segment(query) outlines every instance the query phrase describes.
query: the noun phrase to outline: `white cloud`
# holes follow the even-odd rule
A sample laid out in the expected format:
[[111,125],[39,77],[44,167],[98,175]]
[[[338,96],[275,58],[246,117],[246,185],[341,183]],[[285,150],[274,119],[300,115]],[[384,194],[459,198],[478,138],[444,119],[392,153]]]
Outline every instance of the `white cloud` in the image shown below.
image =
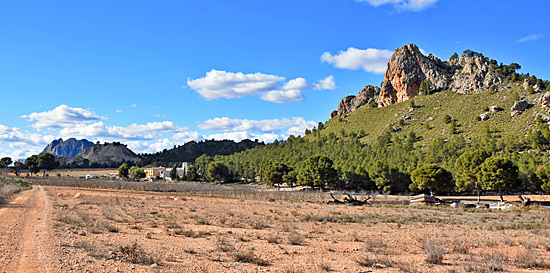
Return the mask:
[[205,77],[194,79],[188,79],[187,83],[190,87],[198,92],[202,96],[207,99],[230,98],[237,98],[245,96],[254,96],[266,91],[276,89],[277,83],[285,80],[284,77],[259,73],[249,74],[244,74],[240,72],[236,73],[214,70],[207,72]]
[[26,158],[33,154],[37,154],[43,150],[45,146],[55,139],[55,137],[51,135],[42,135],[37,133],[33,133],[26,131],[20,131],[19,128],[5,126],[0,124],[0,147],[6,145],[10,147],[7,150],[7,155],[5,151],[2,151],[3,156],[8,156],[15,160],[15,159]]
[[221,117],[208,120],[199,124],[199,128],[206,130],[233,131],[242,131],[265,132],[281,132],[283,129],[296,127],[303,128],[302,133],[307,128],[311,128],[317,124],[313,121],[307,121],[301,117],[293,117],[292,119],[284,118],[280,119],[260,120],[236,119],[231,119],[227,117]]
[[313,87],[309,85],[305,79],[301,77],[298,78],[294,79],[293,79],[284,84],[283,88],[281,89],[286,90],[292,90],[309,89],[313,88]]
[[333,90],[335,86],[332,75],[320,81],[316,84],[310,84],[302,77],[295,78],[285,83],[285,78],[280,76],[259,73],[249,74],[245,74],[241,72],[236,73],[214,70],[206,73],[206,76],[198,79],[188,79],[187,84],[204,98],[208,100],[212,99],[225,98],[229,99],[234,98],[239,98],[245,96],[260,96],[262,100],[278,103],[295,102],[304,100],[301,90],[307,89],[324,90],[328,89]]
[[0,141],[8,143],[11,145],[18,145],[22,146],[29,145],[46,145],[54,139],[54,136],[50,135],[41,135],[37,133],[22,132],[18,129],[20,128],[10,127],[0,124]]
[[106,118],[97,115],[91,111],[87,109],[77,108],[72,108],[66,105],[60,105],[54,109],[50,111],[41,112],[37,112],[26,115],[20,117],[25,118],[31,121],[36,121],[32,126],[35,128],[60,128],[71,127],[78,124],[94,122],[94,121],[106,119]]
[[388,4],[392,5],[396,10],[401,11],[413,11],[417,12],[425,9],[434,5],[438,0],[355,0],[358,2],[367,2],[372,5],[376,7]]
[[159,151],[161,151],[165,149],[171,149],[174,147],[175,143],[169,139],[165,138],[161,139],[159,139],[154,142],[150,143],[151,142],[135,141],[130,141],[126,143],[129,149],[130,149],[136,153],[155,153]]
[[70,128],[64,128],[59,132],[62,137],[67,138],[73,137],[84,138],[90,138],[100,140],[110,140],[114,141],[127,140],[148,140],[157,138],[160,132],[177,132],[186,131],[187,128],[178,126],[171,121],[155,122],[151,122],[144,124],[134,124],[124,127],[105,125],[102,121],[91,124],[74,126]]
[[201,135],[197,132],[191,131],[185,131],[176,133],[172,136],[172,140],[180,144],[194,140],[200,140],[202,139]]
[[116,112],[117,113],[121,113],[124,112],[120,109],[117,109]]
[[532,34],[534,35],[529,35],[521,38],[521,39],[518,40],[519,43],[521,43],[529,41],[537,40],[542,38],[545,36],[542,34]]
[[319,81],[316,85],[314,89],[319,90],[334,90],[336,87],[333,75],[327,77],[326,78]]
[[[133,152],[140,153],[152,153],[173,148],[174,145],[179,145],[192,140],[199,140],[203,138],[198,132],[190,131],[185,127],[181,127],[170,121],[156,122],[151,122],[144,124],[132,124],[125,127],[106,125],[102,121],[91,124],[76,126],[72,128],[65,128],[59,131],[60,137],[67,138],[71,137],[93,139],[101,142],[108,141],[124,141]],[[173,135],[170,137],[165,137],[167,133]]]
[[386,69],[388,61],[393,53],[391,50],[369,48],[364,50],[351,47],[344,51],[339,51],[338,55],[333,55],[329,52],[324,52],[321,57],[321,60],[330,64],[334,64],[335,67],[340,68],[354,70],[361,68],[367,72],[380,73],[384,73]]
[[276,103],[298,102],[304,100],[304,98],[300,90],[275,90],[265,93],[261,96],[262,100],[268,101]]
[[305,79],[301,77],[294,79],[291,80],[284,84],[282,90],[289,90],[287,91],[294,90],[312,89],[317,90],[333,90],[336,88],[333,75],[332,75],[320,80],[315,84],[308,84],[306,80]]

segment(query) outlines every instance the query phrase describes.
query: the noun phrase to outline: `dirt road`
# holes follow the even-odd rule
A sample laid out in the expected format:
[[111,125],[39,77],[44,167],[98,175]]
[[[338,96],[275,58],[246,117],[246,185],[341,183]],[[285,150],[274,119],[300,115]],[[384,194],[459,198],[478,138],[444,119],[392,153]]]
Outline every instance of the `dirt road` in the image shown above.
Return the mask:
[[57,262],[54,256],[56,251],[53,243],[52,220],[51,221],[52,208],[48,196],[43,187],[36,185],[33,189],[24,192],[11,202],[0,207],[0,272],[52,272],[57,271]]

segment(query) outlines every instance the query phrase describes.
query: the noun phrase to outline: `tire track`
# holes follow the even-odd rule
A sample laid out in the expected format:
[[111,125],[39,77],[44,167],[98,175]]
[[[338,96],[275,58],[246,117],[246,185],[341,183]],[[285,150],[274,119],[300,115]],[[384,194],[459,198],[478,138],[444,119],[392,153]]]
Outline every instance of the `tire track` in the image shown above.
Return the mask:
[[55,248],[52,244],[53,233],[51,227],[51,216],[52,210],[50,201],[43,187],[39,186],[35,186],[32,190],[25,191],[19,196],[0,210],[0,239],[1,239],[0,252],[0,266],[2,272],[52,272],[56,271],[52,257],[55,255]]

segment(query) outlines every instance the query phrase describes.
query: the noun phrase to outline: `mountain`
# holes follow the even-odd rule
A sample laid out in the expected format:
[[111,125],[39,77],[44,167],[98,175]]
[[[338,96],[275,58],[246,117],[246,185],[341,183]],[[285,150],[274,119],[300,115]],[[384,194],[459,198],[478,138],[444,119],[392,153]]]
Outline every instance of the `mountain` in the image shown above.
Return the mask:
[[157,164],[161,165],[165,165],[176,162],[194,162],[196,158],[204,154],[212,157],[218,155],[228,155],[246,150],[258,146],[262,146],[266,145],[262,142],[245,139],[239,142],[235,142],[231,140],[223,140],[219,141],[215,140],[207,140],[199,142],[191,141],[182,145],[169,150],[165,150],[154,154],[145,154],[141,155],[141,165]]
[[[516,62],[509,65],[498,64],[496,60],[489,59],[482,54],[467,49],[460,57],[455,53],[451,58],[444,62],[432,54],[425,56],[415,44],[409,44],[395,50],[388,63],[383,82],[379,92],[371,92],[369,98],[375,100],[378,106],[386,106],[405,101],[420,94],[423,81],[426,86],[425,91],[432,93],[447,90],[461,94],[477,94],[485,92],[497,92],[499,88],[511,88],[521,77],[515,70],[522,68]],[[355,110],[370,102],[366,100],[350,100],[350,96],[346,96],[340,103],[336,112],[331,113],[331,118],[340,117],[350,112],[349,108]],[[537,84],[527,76],[528,84],[540,90],[542,83]],[[366,86],[374,90],[379,87]],[[364,91],[364,89],[359,92],[358,99]]]
[[[410,44],[395,50],[388,63],[383,83],[380,88],[369,86],[360,91],[358,96],[348,96],[341,100],[336,111],[331,112],[331,118],[320,131],[323,136],[332,133],[349,132],[362,133],[361,143],[372,143],[379,136],[388,131],[404,140],[411,131],[419,135],[419,145],[427,145],[438,138],[447,138],[457,135],[464,137],[467,141],[485,136],[487,130],[498,132],[495,136],[499,138],[514,137],[522,137],[537,126],[537,116],[546,122],[550,121],[550,92],[543,92],[550,89],[550,82],[528,74],[520,74],[515,71],[522,67],[516,63],[505,65],[474,51],[466,50],[459,57],[456,53],[444,62],[432,55],[425,56],[416,45]],[[453,126],[444,120],[447,115],[451,118]],[[373,90],[366,95],[365,89]],[[408,103],[402,103],[408,100],[413,100]]]
[[[445,62],[432,55],[426,56],[413,44],[396,49],[389,61],[386,73],[381,87],[367,85],[357,96],[347,96],[338,103],[338,110],[332,112],[329,121],[305,132],[306,136],[291,136],[286,140],[273,142],[265,146],[218,158],[227,165],[231,174],[246,181],[267,181],[265,171],[271,169],[272,164],[284,164],[293,170],[282,179],[300,185],[317,186],[311,177],[311,160],[325,155],[324,162],[336,170],[328,181],[330,189],[376,191],[399,193],[410,193],[413,173],[427,164],[434,164],[448,171],[456,178],[460,178],[460,164],[456,164],[458,158],[468,151],[482,151],[492,158],[486,166],[492,166],[494,158],[510,160],[510,170],[518,173],[518,180],[512,191],[524,191],[539,192],[546,190],[546,174],[537,175],[543,166],[550,166],[550,81],[539,79],[533,75],[516,73],[522,67],[516,63],[505,65],[468,49],[460,56],[456,53]],[[472,188],[458,190],[473,193]]]
[[62,167],[116,167],[125,162],[139,162],[140,158],[123,144],[117,142],[113,143],[96,144],[87,148],[71,158],[58,158]]
[[95,144],[85,139],[79,140],[74,139],[76,138],[70,138],[65,141],[61,138],[57,140],[53,140],[50,144],[46,146],[42,153],[50,153],[57,157],[73,157],[83,150]]

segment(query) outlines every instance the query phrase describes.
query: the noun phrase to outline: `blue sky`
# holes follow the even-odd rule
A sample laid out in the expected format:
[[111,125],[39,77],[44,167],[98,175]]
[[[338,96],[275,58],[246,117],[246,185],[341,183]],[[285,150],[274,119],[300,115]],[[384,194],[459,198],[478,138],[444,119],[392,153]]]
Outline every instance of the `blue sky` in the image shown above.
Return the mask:
[[380,85],[387,61],[395,48],[412,43],[446,61],[453,53],[470,49],[505,63],[516,62],[522,65],[520,72],[534,74],[543,79],[550,79],[549,62],[549,1],[395,0],[325,0],[311,1],[259,0],[215,1],[206,0],[172,1],[53,1],[5,1],[0,4],[0,92],[4,101],[0,109],[0,156],[23,158],[39,152],[53,139],[74,137],[97,141],[121,141],[137,152],[154,152],[193,140],[258,138],[267,142],[298,134],[326,120],[344,96],[357,93],[365,84]]

